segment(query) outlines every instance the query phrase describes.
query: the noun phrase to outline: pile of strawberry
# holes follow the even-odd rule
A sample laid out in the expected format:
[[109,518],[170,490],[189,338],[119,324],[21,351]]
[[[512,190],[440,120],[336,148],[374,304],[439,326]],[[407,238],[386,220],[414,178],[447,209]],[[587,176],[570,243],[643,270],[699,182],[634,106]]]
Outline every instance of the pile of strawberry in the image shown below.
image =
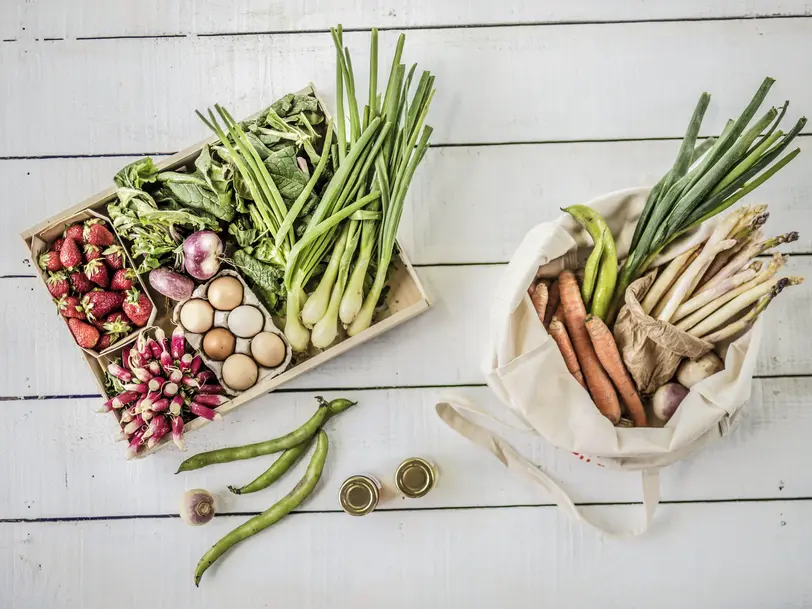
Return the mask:
[[142,327],[147,323],[153,307],[148,297],[134,286],[136,276],[133,270],[125,267],[126,259],[121,246],[117,245],[112,233],[102,219],[92,218],[82,223],[76,223],[67,227],[62,237],[54,241],[49,251],[40,256],[39,265],[47,274],[47,285],[60,313],[65,317],[78,346],[101,351],[132,332],[133,326]]

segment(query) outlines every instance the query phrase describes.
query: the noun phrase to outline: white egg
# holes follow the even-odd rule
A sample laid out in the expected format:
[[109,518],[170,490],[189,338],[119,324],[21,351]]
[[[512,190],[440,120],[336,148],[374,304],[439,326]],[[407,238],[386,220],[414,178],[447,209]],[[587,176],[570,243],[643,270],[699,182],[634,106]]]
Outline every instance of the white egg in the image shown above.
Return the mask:
[[194,333],[203,333],[207,331],[212,327],[214,319],[214,310],[209,303],[201,299],[191,299],[184,304],[180,312],[180,320],[183,327],[187,330]]
[[260,310],[253,306],[249,305],[242,305],[233,310],[229,315],[227,323],[230,330],[237,336],[243,338],[250,338],[261,332],[264,325],[264,317]]
[[258,376],[258,369],[256,363],[248,355],[237,353],[232,355],[224,362],[222,370],[223,380],[228,386],[237,391],[242,391],[251,387],[256,383]]

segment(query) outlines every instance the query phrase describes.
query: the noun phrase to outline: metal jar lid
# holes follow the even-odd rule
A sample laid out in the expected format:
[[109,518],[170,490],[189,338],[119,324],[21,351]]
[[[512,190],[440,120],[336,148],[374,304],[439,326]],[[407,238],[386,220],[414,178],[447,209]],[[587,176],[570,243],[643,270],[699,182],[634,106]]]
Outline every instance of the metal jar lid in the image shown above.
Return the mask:
[[434,466],[429,462],[424,459],[418,457],[414,457],[403,461],[397,469],[395,475],[395,482],[396,486],[401,493],[411,498],[417,498],[425,496],[435,485],[437,476]]
[[361,475],[357,475],[349,478],[342,484],[339,494],[339,498],[342,509],[347,513],[354,516],[362,516],[370,513],[377,507],[380,497],[380,484],[373,478]]

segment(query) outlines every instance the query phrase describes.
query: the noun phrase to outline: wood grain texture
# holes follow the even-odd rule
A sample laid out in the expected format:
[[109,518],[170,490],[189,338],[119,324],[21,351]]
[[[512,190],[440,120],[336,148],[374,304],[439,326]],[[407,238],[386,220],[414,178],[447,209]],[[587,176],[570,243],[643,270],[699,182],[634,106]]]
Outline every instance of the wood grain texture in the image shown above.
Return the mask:
[[629,20],[720,18],[810,14],[812,4],[806,0],[728,0],[709,3],[698,0],[676,2],[581,0],[566,2],[536,2],[532,0],[511,0],[499,3],[447,0],[443,2],[396,0],[359,0],[349,3],[338,3],[327,0],[311,0],[307,2],[286,2],[282,0],[181,0],[168,5],[157,0],[124,0],[114,3],[98,0],[85,0],[81,3],[53,3],[42,0],[5,0],[0,8],[0,38],[9,38],[162,35],[279,31],[324,30],[340,22],[347,28],[389,28],[455,26],[500,23],[554,22],[605,22]]
[[[314,370],[291,383],[285,388],[312,388],[453,385],[483,382],[480,366],[488,331],[490,302],[504,266],[425,267],[417,270],[435,305],[427,313]],[[6,370],[1,396],[34,396],[97,393],[92,376],[77,352],[67,329],[58,317],[45,288],[34,278],[0,280],[6,295],[0,302],[0,344],[16,345],[14,349],[0,350],[0,370]],[[812,373],[812,353],[798,337],[804,335],[812,303],[812,289],[808,281],[786,291],[765,313],[770,331],[764,335],[757,372],[763,375],[804,375]],[[812,257],[800,256],[789,260],[789,272],[812,278]],[[30,323],[20,324],[21,318]]]
[[[674,161],[679,143],[675,141],[614,142],[431,148],[412,183],[398,237],[415,264],[482,263],[507,262],[528,229],[538,222],[548,221],[561,213],[559,208],[574,203],[586,202],[598,195],[622,188],[655,183]],[[0,206],[0,234],[8,237],[0,239],[0,275],[32,274],[26,252],[17,235],[21,231],[112,184],[112,175],[135,157],[104,157],[83,159],[33,159],[0,161],[0,182],[16,185],[11,204]],[[776,234],[812,225],[812,214],[807,203],[812,197],[812,154],[808,150],[756,191],[746,201],[769,202],[772,213],[768,229]],[[812,231],[801,229],[800,240],[783,248],[792,253],[812,253]],[[810,139],[800,138],[803,147]]]
[[[770,102],[794,101],[788,120],[812,106],[812,87],[797,75],[812,72],[812,18],[789,19],[578,25],[554,27],[474,28],[410,31],[403,60],[435,72],[438,92],[427,120],[435,127],[433,143],[464,143],[681,137],[701,91],[708,90],[714,95],[702,132],[718,134],[728,117],[738,116],[766,74],[778,79]],[[284,94],[312,82],[326,94],[330,106],[335,73],[333,40],[325,33],[295,35],[70,41],[0,45],[0,71],[16,84],[2,93],[0,156],[109,153],[171,152],[208,134],[193,112],[220,101],[236,116],[246,116]],[[356,33],[345,36],[357,66],[367,63],[368,34]],[[396,32],[381,33],[381,58],[390,57]],[[59,100],[59,114],[71,120],[23,120],[19,117],[50,117],[55,100]],[[357,69],[356,87],[363,92],[367,86],[364,70]]]
[[[808,572],[812,566],[807,542],[812,532],[811,502],[778,502],[762,503],[679,505],[664,506],[651,533],[637,540],[609,540],[571,522],[554,508],[532,508],[426,512],[374,513],[359,520],[340,513],[292,516],[240,545],[208,571],[198,590],[192,584],[193,565],[212,542],[245,519],[241,517],[217,518],[200,530],[189,527],[176,519],[57,523],[0,524],[0,589],[17,601],[16,607],[75,607],[106,606],[115,592],[117,608],[143,608],[144,594],[126,593],[134,585],[134,574],[160,593],[155,606],[198,608],[292,606],[304,608],[412,607],[502,607],[507,597],[512,608],[539,607],[539,598],[556,607],[645,607],[681,608],[691,606],[797,608],[809,606]],[[637,506],[589,508],[591,517],[607,520],[634,517]],[[635,565],[644,576],[638,585],[619,585],[627,565]]]
[[[0,428],[0,445],[5,456],[0,462],[0,486],[7,491],[0,498],[0,518],[56,518],[176,514],[178,498],[189,488],[206,488],[217,494],[221,513],[259,512],[285,494],[305,470],[306,459],[281,481],[265,491],[240,497],[227,492],[226,485],[243,485],[261,473],[275,458],[271,456],[174,475],[180,461],[199,451],[268,439],[297,427],[311,415],[316,405],[310,392],[266,395],[189,435],[183,455],[172,446],[138,462],[124,461],[124,443],[112,442],[115,425],[112,417],[95,413],[101,401],[93,399],[10,402],[3,405],[6,424]],[[325,398],[345,396],[358,401],[358,405],[327,425],[331,446],[321,490],[301,509],[307,511],[338,510],[337,494],[342,481],[356,472],[367,472],[379,478],[386,487],[381,509],[551,504],[546,492],[505,469],[494,457],[452,431],[435,414],[434,405],[445,391],[430,389],[329,392]],[[752,397],[733,433],[699,453],[662,471],[662,500],[673,501],[812,497],[812,471],[800,466],[809,456],[808,438],[812,432],[812,412],[807,405],[812,379],[755,379]],[[640,474],[601,468],[558,449],[534,435],[500,427],[495,430],[562,484],[576,502],[596,503],[641,501]],[[396,466],[408,455],[421,455],[433,461],[441,471],[437,488],[420,501],[405,499],[395,493],[392,481]],[[489,389],[484,387],[458,390],[501,418],[511,419]]]

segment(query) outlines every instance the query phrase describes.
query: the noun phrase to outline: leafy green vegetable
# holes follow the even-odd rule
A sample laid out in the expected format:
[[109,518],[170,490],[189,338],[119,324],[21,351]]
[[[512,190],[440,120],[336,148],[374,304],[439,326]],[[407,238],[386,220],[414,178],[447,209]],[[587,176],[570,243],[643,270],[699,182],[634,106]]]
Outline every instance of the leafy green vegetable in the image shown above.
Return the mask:
[[234,255],[234,264],[241,272],[251,280],[253,289],[264,302],[269,311],[279,314],[283,313],[284,309],[278,306],[284,302],[285,295],[284,280],[284,270],[278,267],[261,262],[244,250],[237,250]]
[[271,152],[264,162],[279,191],[286,203],[292,203],[301,193],[307,184],[309,177],[301,168],[298,163],[295,149],[292,145],[276,151]]

